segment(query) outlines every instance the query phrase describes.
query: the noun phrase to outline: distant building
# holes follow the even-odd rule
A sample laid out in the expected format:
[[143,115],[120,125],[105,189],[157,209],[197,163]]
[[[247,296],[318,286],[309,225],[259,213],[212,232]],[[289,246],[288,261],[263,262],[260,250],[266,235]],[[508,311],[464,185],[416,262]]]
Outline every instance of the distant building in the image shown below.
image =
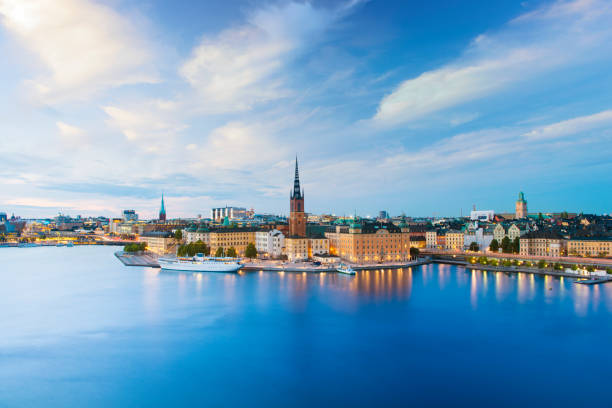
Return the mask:
[[527,206],[527,202],[524,197],[524,193],[520,191],[518,199],[516,202],[515,211],[515,218],[518,219],[522,219],[527,217],[528,213]]
[[600,256],[604,257],[612,255],[612,238],[581,238],[579,239],[570,239],[567,243],[567,249],[568,255],[573,256],[595,257]]
[[213,208],[211,211],[211,219],[216,222],[222,221],[227,217],[228,219],[233,220],[247,218],[248,212],[246,208],[238,207],[231,207],[225,206],[227,207]]
[[136,210],[125,210],[124,209],[122,218],[124,222],[135,221],[139,220],[138,219],[138,214],[134,211]]
[[437,246],[437,233],[434,229],[430,231],[426,231],[425,235],[426,241],[426,247],[429,248],[436,248]]
[[495,212],[492,210],[473,210],[470,214],[470,219],[473,221],[480,221],[482,222],[487,221],[491,221],[493,220],[495,216]]
[[1,212],[0,215],[0,222],[3,222],[7,221],[7,214],[3,212]]
[[164,200],[163,194],[162,193],[161,202],[161,206],[159,214],[159,220],[162,221],[166,221],[166,212]]
[[379,219],[383,219],[384,220],[389,219],[389,215],[387,211],[385,210],[381,210],[379,213]]
[[445,247],[446,249],[455,250],[464,250],[464,233],[459,231],[448,231],[446,234]]
[[152,252],[162,255],[172,253],[176,251],[176,239],[175,241],[174,236],[171,232],[163,231],[158,232],[149,232],[143,233],[140,237],[140,241],[147,243],[147,249]]

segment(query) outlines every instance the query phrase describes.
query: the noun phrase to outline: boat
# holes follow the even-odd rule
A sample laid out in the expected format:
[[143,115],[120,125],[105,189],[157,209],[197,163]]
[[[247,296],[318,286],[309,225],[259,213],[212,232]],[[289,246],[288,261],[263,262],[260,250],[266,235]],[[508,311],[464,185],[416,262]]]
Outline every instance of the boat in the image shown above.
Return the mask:
[[167,270],[201,272],[236,272],[242,268],[243,266],[238,258],[224,257],[209,257],[205,256],[200,252],[193,257],[165,258],[159,258],[158,262],[161,268]]
[[348,265],[342,264],[341,264],[336,268],[337,272],[350,275],[355,275],[356,273],[356,271]]
[[74,246],[73,242],[69,241],[71,242],[68,242],[66,246],[69,247],[73,247]]

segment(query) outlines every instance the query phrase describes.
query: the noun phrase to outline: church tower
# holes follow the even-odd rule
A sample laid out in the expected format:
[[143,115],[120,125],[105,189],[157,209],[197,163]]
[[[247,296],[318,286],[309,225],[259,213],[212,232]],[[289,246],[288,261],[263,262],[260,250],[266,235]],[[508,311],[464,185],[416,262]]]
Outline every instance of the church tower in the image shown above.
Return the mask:
[[164,200],[163,196],[163,192],[162,195],[161,202],[161,206],[159,214],[159,220],[162,221],[166,221],[166,213]]
[[524,193],[520,191],[518,199],[516,202],[515,211],[515,219],[519,219],[526,218],[528,214],[527,207],[527,202],[524,197]]
[[290,206],[289,229],[289,236],[294,237],[306,237],[306,218],[304,210],[304,191],[300,189],[300,186],[297,157],[296,156],[295,170],[295,174],[293,190],[290,193]]

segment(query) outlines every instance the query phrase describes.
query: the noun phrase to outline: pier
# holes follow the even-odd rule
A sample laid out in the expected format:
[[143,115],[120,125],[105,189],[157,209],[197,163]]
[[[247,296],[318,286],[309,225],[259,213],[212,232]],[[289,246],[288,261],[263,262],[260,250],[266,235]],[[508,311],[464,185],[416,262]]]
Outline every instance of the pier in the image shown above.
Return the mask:
[[157,261],[157,256],[154,254],[146,252],[144,253],[127,253],[123,251],[116,251],[115,255],[124,265],[129,266],[137,266],[154,267],[158,268],[160,267]]

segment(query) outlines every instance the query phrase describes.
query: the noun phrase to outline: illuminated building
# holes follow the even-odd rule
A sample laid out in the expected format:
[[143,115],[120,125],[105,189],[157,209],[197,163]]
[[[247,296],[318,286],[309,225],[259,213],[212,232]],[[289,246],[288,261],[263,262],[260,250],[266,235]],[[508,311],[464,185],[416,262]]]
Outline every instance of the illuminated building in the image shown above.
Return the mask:
[[515,211],[515,218],[517,219],[521,219],[526,218],[528,214],[527,207],[527,202],[524,197],[524,193],[520,191],[518,199],[516,202]]

